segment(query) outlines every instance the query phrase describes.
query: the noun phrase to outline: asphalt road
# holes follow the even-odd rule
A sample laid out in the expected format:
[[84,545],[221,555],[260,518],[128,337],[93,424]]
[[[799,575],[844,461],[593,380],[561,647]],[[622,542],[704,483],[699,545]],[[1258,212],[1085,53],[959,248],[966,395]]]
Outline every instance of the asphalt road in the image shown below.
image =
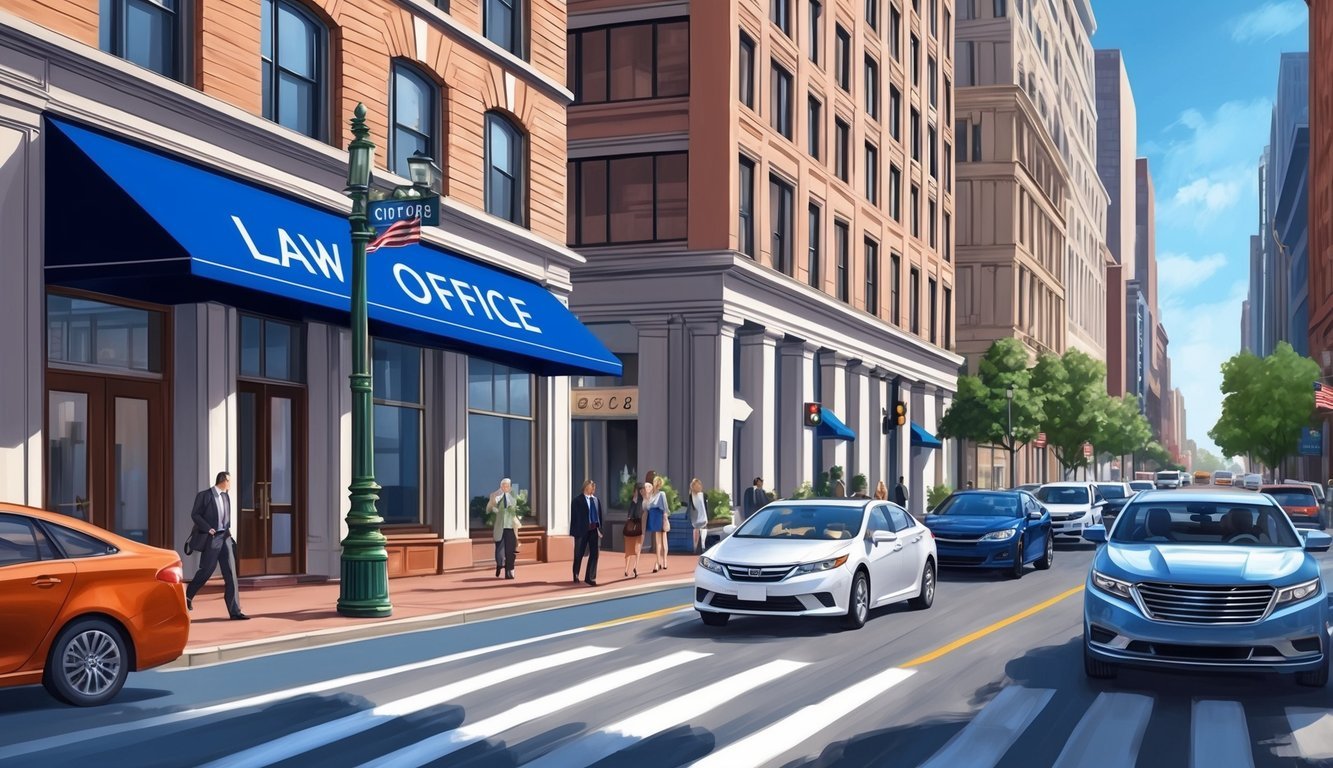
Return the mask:
[[705,628],[685,606],[691,591],[684,589],[537,614],[196,668],[134,674],[116,704],[95,710],[72,709],[52,703],[41,689],[0,690],[0,766],[284,766],[429,765],[453,768],[605,766],[729,768],[847,766],[1130,768],[1237,768],[1333,764],[1333,687],[1313,692],[1281,677],[1214,678],[1129,671],[1111,683],[1087,681],[1081,667],[1081,590],[1093,551],[1086,546],[1060,546],[1051,571],[1029,570],[1019,582],[989,573],[944,572],[933,609],[918,612],[902,607],[878,610],[864,629],[850,632],[823,620],[735,618],[726,628]]

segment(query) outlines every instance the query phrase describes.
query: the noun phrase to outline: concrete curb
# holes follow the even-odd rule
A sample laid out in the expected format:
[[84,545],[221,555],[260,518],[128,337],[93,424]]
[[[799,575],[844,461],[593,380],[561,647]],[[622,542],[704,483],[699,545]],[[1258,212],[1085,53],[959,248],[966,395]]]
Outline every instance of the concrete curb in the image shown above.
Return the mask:
[[483,621],[669,590],[692,584],[693,578],[659,581],[637,586],[507,603],[464,610],[321,629],[214,646],[188,647],[178,659],[158,668],[165,670],[190,668],[284,652]]

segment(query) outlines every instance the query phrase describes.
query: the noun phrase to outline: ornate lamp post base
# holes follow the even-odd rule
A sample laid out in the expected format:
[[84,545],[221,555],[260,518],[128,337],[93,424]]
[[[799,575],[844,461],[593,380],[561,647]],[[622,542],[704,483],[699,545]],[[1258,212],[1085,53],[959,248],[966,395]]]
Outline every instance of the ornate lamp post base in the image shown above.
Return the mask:
[[392,615],[392,608],[388,595],[387,554],[381,546],[377,556],[373,551],[365,553],[344,553],[341,562],[340,594],[337,605],[339,615],[361,618],[386,618]]

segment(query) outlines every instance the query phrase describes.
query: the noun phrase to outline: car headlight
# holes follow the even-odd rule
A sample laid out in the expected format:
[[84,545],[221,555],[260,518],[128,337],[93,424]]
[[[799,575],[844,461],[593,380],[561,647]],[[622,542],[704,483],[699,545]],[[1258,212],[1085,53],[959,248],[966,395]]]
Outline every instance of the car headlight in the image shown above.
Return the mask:
[[722,566],[704,555],[699,558],[699,566],[707,570],[721,575],[725,575]]
[[1128,600],[1132,600],[1131,591],[1131,585],[1127,582],[1107,576],[1094,570],[1092,573],[1092,581],[1094,586],[1102,591],[1114,596]]
[[846,563],[849,556],[844,554],[838,557],[818,562],[803,564],[797,567],[795,571],[795,575],[819,572],[835,569]]
[[1280,589],[1278,592],[1277,603],[1279,605],[1298,602],[1308,599],[1314,596],[1319,592],[1320,584],[1319,580],[1315,579],[1308,582]]
[[988,533],[981,537],[980,541],[1003,541],[1011,539],[1017,533],[1017,529],[1010,528]]

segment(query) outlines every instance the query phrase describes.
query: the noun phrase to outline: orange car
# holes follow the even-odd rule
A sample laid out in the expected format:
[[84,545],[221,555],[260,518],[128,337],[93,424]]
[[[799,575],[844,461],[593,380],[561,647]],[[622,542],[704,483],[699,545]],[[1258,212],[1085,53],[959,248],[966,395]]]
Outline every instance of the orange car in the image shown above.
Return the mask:
[[0,504],[0,631],[0,688],[41,683],[54,697],[73,705],[90,706],[106,703],[119,693],[131,669],[142,670],[170,662],[181,655],[188,639],[190,623],[186,609],[181,560],[176,553],[134,542],[79,520],[37,509]]
[[1294,525],[1312,525],[1321,530],[1325,530],[1326,524],[1320,513],[1320,506],[1310,486],[1298,483],[1262,485],[1259,492],[1272,496],[1287,514]]

